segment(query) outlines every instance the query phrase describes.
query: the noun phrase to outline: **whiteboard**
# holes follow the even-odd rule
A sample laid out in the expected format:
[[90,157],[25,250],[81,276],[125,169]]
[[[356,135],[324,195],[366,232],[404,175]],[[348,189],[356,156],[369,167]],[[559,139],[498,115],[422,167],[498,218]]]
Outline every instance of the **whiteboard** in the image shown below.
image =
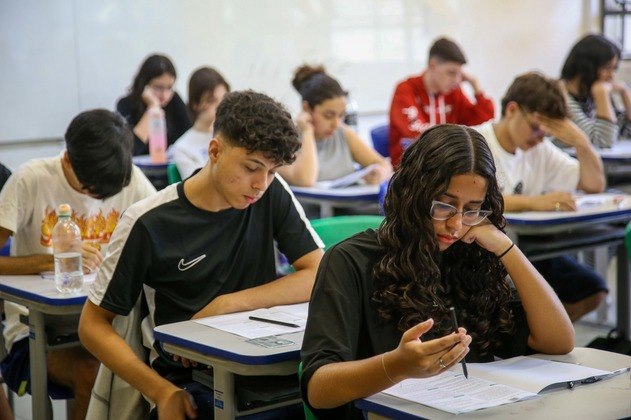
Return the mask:
[[[265,92],[285,103],[292,112],[298,111],[300,100],[290,83],[294,69],[304,62],[325,64],[328,70],[358,102],[360,113],[386,113],[397,81],[423,70],[430,42],[440,35],[449,35],[462,45],[469,59],[468,69],[474,73],[496,102],[516,72],[537,68],[556,76],[567,49],[584,29],[583,15],[589,1],[563,0],[475,0],[192,0],[134,1],[112,0],[7,0],[0,2],[0,142],[14,141],[62,136],[71,118],[81,111],[97,107],[113,109],[117,99],[125,94],[142,60],[150,53],[159,52],[171,57],[178,72],[176,88],[185,101],[188,76],[198,66],[211,65],[223,74],[235,90],[249,88]],[[503,34],[515,37],[518,43],[511,42]]]

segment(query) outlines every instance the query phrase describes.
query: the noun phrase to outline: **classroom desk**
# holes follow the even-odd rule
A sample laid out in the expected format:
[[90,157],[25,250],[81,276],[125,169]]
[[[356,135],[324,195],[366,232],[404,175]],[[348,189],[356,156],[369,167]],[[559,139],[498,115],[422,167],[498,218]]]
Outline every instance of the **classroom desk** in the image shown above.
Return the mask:
[[624,243],[624,226],[615,226],[611,224],[625,224],[631,220],[631,196],[620,204],[610,203],[590,206],[573,212],[540,212],[506,213],[505,217],[508,223],[507,232],[511,238],[531,260],[539,260],[578,251],[604,247],[616,246],[617,252],[617,329],[627,340],[631,335],[631,316],[630,312],[631,288],[629,281],[629,268],[627,252]]
[[[246,338],[190,321],[161,325],[154,329],[154,338],[160,342],[166,351],[213,367],[215,404],[215,419],[232,419],[237,416],[273,409],[280,405],[268,405],[262,408],[239,413],[236,408],[234,382],[234,374],[249,376],[268,375],[289,375],[297,372],[304,331],[277,336],[290,341],[294,344],[276,348],[268,348],[246,342]],[[298,403],[300,399],[280,404]]]
[[328,188],[306,187],[290,186],[293,193],[301,202],[316,204],[320,206],[320,218],[332,217],[334,208],[343,208],[370,205],[374,205],[376,212],[378,209],[379,189],[379,185],[354,185],[349,187],[339,188]]
[[[610,181],[614,180],[617,178],[624,177],[631,178],[631,139],[625,139],[615,143],[610,149],[596,149],[602,160],[606,177]],[[571,156],[576,157],[576,153],[574,147],[566,150]]]
[[[0,299],[23,305],[29,309],[28,323],[30,332],[29,344],[31,379],[32,412],[34,420],[47,419],[52,419],[52,414],[48,396],[46,358],[46,351],[49,347],[45,328],[47,315],[80,315],[86,298],[86,294],[63,294],[57,291],[53,279],[42,279],[40,275],[28,275],[24,276],[10,275],[0,276]],[[84,286],[84,290],[89,285],[88,281]]]
[[[612,378],[591,384],[578,386],[573,389],[559,389],[542,392],[538,398],[456,415],[381,393],[356,402],[356,406],[364,411],[381,416],[403,419],[431,418],[436,419],[504,419],[508,418],[529,420],[541,418],[554,419],[586,419],[619,418],[631,416],[631,384],[629,371]],[[561,356],[535,355],[543,359],[563,361],[601,369],[610,370],[631,366],[631,356],[623,355],[590,348],[575,348],[571,353]]]
[[171,163],[171,159],[169,158],[167,163],[161,164],[152,163],[150,155],[140,155],[132,157],[132,161],[145,175],[158,191],[164,188],[168,185],[167,170],[168,164]]

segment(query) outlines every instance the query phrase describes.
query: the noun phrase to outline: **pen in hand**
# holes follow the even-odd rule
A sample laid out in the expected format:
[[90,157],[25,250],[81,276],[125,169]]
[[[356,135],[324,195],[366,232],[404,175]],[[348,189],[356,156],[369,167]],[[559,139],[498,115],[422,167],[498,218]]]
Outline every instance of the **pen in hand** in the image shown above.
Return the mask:
[[[455,332],[457,333],[458,331],[458,324],[455,309],[454,307],[450,307],[450,311],[453,327]],[[460,362],[461,363],[464,376],[468,379],[468,372],[466,364],[464,357]]]
[[258,316],[249,316],[248,318],[251,320],[268,323],[278,325],[295,328],[299,328],[300,326],[296,324],[287,322],[270,319],[257,317]]

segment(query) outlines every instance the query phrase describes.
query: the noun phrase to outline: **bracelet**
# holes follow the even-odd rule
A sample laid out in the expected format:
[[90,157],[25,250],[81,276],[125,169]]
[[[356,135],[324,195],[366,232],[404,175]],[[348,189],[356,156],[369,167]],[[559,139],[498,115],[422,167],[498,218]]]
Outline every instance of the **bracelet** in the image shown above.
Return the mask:
[[500,259],[506,255],[514,246],[514,242],[512,242],[510,246],[501,254],[497,257]]
[[389,376],[389,375],[386,369],[385,364],[384,357],[385,359],[385,353],[382,353],[381,358],[382,366],[385,374],[389,381],[394,385],[398,384]]

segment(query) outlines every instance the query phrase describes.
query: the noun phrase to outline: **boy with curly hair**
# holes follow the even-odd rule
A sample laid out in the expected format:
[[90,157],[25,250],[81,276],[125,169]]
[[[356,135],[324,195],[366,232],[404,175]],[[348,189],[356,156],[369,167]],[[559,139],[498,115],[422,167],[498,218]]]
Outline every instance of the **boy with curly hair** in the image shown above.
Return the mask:
[[[152,346],[151,368],[138,358],[127,343],[116,333],[111,324],[116,315],[127,315],[143,291],[152,326],[215,315],[307,301],[312,289],[323,246],[285,182],[275,174],[279,167],[292,163],[300,146],[298,134],[290,115],[280,104],[265,95],[251,91],[228,93],[217,110],[214,135],[209,145],[207,164],[184,182],[170,186],[149,199],[141,201],[127,210],[112,237],[109,253],[90,291],[83,311],[79,330],[82,342],[107,367],[155,403],[159,418],[210,417],[213,410],[211,392],[186,392],[192,382],[192,368],[187,360],[177,360]],[[276,279],[274,251],[274,240],[297,271]]]

